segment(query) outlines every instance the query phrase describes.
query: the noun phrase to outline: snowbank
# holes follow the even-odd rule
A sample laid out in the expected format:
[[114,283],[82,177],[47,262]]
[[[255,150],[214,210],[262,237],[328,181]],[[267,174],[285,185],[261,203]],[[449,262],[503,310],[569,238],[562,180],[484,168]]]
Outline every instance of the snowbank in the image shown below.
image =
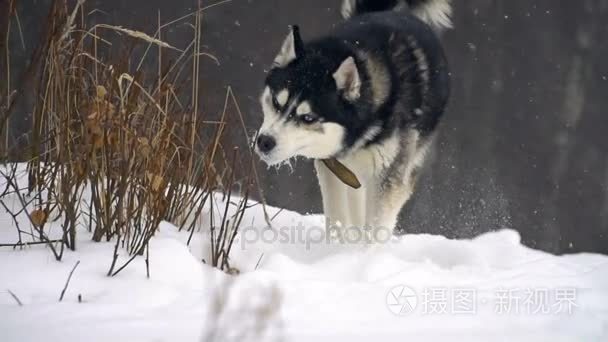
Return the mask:
[[[241,236],[234,247],[231,265],[242,273],[235,277],[215,270],[200,261],[208,257],[207,237],[202,232],[189,247],[184,243],[189,236],[164,223],[150,247],[151,278],[147,279],[143,257],[114,278],[105,277],[114,244],[90,242],[86,233],[81,231],[79,251],[67,253],[62,262],[57,262],[43,245],[22,249],[0,248],[0,331],[2,341],[129,341],[368,341],[373,338],[379,341],[437,341],[449,338],[471,341],[511,340],[520,341],[608,341],[608,257],[588,254],[555,256],[521,246],[518,232],[507,230],[489,233],[472,240],[449,240],[441,236],[411,235],[392,239],[384,244],[371,247],[331,243],[323,239],[323,218],[272,209],[269,216],[277,214],[271,230],[265,226],[261,209],[258,205],[246,215]],[[16,239],[10,216],[1,214],[0,243],[11,243]],[[80,260],[62,303],[58,299],[70,271]],[[24,305],[20,307],[7,290],[13,292]]]

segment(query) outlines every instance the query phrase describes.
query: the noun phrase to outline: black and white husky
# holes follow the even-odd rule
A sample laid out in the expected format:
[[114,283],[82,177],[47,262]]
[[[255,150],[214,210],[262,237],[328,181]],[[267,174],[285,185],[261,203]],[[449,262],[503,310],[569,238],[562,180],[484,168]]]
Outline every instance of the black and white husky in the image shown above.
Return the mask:
[[[323,38],[304,43],[297,26],[293,26],[266,78],[266,85],[261,100],[265,117],[256,142],[256,151],[268,165],[276,165],[298,156],[314,159],[322,194],[327,226],[341,232],[362,228],[376,241],[379,230],[392,231],[396,224],[399,212],[413,192],[416,178],[449,96],[449,71],[437,33],[450,26],[451,0],[344,0],[342,14],[346,20]],[[356,175],[362,185],[357,189],[347,186],[321,160],[338,160]]]

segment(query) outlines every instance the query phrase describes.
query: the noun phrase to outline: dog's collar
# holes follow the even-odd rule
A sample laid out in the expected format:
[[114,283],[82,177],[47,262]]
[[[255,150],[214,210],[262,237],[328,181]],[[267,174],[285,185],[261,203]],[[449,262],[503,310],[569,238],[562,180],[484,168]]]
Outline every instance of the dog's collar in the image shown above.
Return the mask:
[[322,159],[322,161],[329,170],[345,184],[355,189],[361,188],[361,184],[356,175],[349,169],[335,158],[329,159]]

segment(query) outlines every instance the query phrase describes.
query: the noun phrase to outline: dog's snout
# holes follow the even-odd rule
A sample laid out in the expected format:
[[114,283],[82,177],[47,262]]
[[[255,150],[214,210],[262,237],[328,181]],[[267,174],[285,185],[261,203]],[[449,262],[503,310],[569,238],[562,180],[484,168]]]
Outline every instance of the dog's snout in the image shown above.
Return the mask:
[[261,152],[266,153],[270,152],[276,145],[276,140],[271,136],[262,134],[258,136],[257,142],[258,148]]

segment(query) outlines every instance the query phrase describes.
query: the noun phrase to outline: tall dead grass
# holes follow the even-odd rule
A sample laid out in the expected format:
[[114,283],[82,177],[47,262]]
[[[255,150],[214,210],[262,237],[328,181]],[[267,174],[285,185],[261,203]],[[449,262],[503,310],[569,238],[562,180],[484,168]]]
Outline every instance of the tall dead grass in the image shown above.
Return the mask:
[[[216,121],[201,116],[199,95],[200,58],[216,58],[201,50],[201,14],[205,8],[166,24],[161,24],[160,13],[156,33],[149,34],[119,26],[100,24],[89,26],[84,1],[80,0],[70,9],[66,0],[54,0],[47,17],[45,32],[31,58],[31,62],[20,79],[21,89],[12,90],[10,74],[4,81],[0,112],[0,129],[6,142],[17,97],[30,97],[34,102],[27,148],[19,153],[27,157],[28,189],[19,188],[16,165],[10,166],[2,173],[6,186],[0,203],[13,215],[19,234],[18,246],[25,243],[17,220],[20,214],[26,215],[39,243],[47,244],[57,260],[61,260],[65,248],[77,249],[79,226],[89,230],[94,241],[114,241],[114,249],[107,275],[115,276],[138,256],[147,253],[149,242],[164,219],[193,234],[200,228],[201,215],[210,215],[210,231],[212,251],[211,265],[229,270],[229,252],[238,231],[255,178],[253,166],[245,179],[236,180],[235,171],[251,153],[222,143],[229,113],[226,109]],[[163,30],[179,21],[189,21],[193,30],[191,43],[182,50],[162,40]],[[46,233],[46,226],[59,220],[63,234],[59,240],[51,240]],[[215,195],[219,192],[224,194],[223,215],[214,218]],[[12,211],[3,203],[8,195],[17,196],[21,209]],[[11,0],[5,14],[7,22],[16,17],[16,0]],[[10,71],[9,44],[5,44],[5,57],[1,65]],[[238,182],[242,191],[235,204],[233,190]],[[10,155],[11,147],[7,142],[3,148],[5,159]],[[118,257],[124,249],[131,256],[125,260]],[[155,71],[147,70],[143,64],[155,64]],[[137,47],[143,48],[143,57],[134,53]],[[226,101],[238,103],[230,92]],[[228,214],[230,205],[235,206],[233,215]],[[168,54],[173,54],[173,62],[169,62]]]

